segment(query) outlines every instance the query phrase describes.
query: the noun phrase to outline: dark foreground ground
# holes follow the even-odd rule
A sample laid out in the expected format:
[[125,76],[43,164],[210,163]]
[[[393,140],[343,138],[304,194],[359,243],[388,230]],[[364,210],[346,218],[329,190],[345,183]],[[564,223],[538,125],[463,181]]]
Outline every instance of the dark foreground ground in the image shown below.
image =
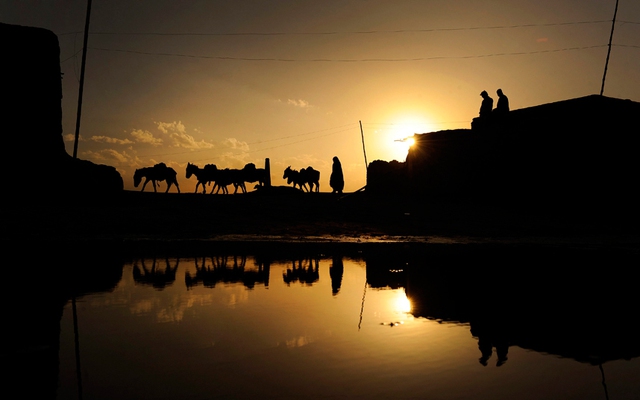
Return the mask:
[[5,208],[5,239],[40,242],[66,240],[70,241],[103,240],[134,241],[148,240],[163,241],[190,240],[245,241],[268,240],[319,240],[365,242],[396,241],[411,242],[448,241],[486,242],[499,241],[532,242],[547,241],[600,242],[636,246],[640,241],[637,226],[638,214],[610,207],[567,205],[561,207],[532,205],[504,204],[488,201],[484,205],[455,200],[429,200],[395,196],[371,196],[364,192],[341,195],[326,193],[304,193],[281,187],[271,191],[232,195],[215,195],[138,192],[126,191],[112,199],[88,200],[69,199],[58,204],[47,204],[36,201]]

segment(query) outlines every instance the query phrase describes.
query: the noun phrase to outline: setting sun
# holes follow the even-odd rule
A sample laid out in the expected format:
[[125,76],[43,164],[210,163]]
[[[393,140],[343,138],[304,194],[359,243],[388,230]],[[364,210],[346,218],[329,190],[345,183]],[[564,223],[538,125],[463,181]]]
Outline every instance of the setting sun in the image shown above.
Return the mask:
[[414,134],[419,133],[425,133],[433,131],[431,124],[422,116],[411,116],[407,117],[401,117],[397,119],[397,122],[392,123],[387,136],[392,143],[388,145],[390,151],[393,155],[392,160],[405,161],[409,148],[415,143]]

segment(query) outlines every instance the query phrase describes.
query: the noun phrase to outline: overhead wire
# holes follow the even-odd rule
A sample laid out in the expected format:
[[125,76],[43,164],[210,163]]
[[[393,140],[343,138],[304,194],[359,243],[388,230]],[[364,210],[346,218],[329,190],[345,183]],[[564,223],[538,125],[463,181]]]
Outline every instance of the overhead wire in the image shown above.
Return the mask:
[[[466,27],[442,28],[407,29],[387,30],[338,31],[304,32],[223,32],[215,33],[193,32],[120,32],[98,31],[90,32],[91,35],[117,35],[140,36],[315,36],[338,35],[359,35],[382,34],[413,33],[447,32],[454,31],[513,29],[539,27],[565,26],[608,23],[612,21],[608,20],[592,20],[590,21],[558,22],[559,23],[538,23],[488,26]],[[77,32],[68,32],[60,35],[66,35],[75,33]],[[627,23],[636,23],[628,21],[620,21]]]

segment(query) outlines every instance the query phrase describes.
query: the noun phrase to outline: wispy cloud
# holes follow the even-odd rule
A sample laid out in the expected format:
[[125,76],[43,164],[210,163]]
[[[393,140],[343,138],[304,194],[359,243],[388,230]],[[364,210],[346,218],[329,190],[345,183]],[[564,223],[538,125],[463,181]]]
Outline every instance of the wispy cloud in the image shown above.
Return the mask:
[[129,144],[133,144],[134,142],[128,139],[121,139],[105,136],[93,136],[89,139],[95,142],[102,143],[119,144],[124,145]]
[[120,164],[125,165],[135,165],[136,161],[135,157],[129,154],[125,151],[119,152],[113,149],[104,149],[97,151],[86,151],[82,153],[83,157],[96,162],[107,162]]
[[248,151],[249,150],[249,146],[246,142],[240,141],[235,138],[226,138],[222,143],[224,146],[229,148],[236,149],[244,151]]
[[163,140],[159,138],[154,137],[152,133],[146,130],[136,129],[131,131],[130,135],[133,136],[136,142],[141,143],[149,144],[153,146],[158,146],[162,144]]
[[304,109],[308,109],[312,107],[308,101],[300,99],[297,100],[293,99],[288,99],[286,104],[291,105],[300,108]]
[[163,122],[155,122],[159,130],[163,133],[168,136],[172,147],[180,147],[190,149],[205,149],[214,148],[213,144],[203,140],[198,141],[193,136],[188,134],[184,125],[179,120],[178,122],[174,121],[169,123]]

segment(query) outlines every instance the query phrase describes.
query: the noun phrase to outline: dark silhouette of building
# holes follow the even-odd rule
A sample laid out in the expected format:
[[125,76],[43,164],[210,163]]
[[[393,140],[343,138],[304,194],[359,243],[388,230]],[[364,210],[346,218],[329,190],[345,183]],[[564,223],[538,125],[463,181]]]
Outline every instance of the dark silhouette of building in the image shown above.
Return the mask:
[[438,199],[453,199],[464,201],[535,205],[536,209],[547,207],[578,211],[587,210],[592,214],[626,211],[635,213],[640,198],[634,184],[640,171],[640,159],[637,155],[638,136],[634,132],[640,110],[640,102],[592,95],[583,97],[514,110],[502,116],[499,123],[467,129],[447,130],[414,135],[416,142],[410,149],[405,163],[384,166],[371,164],[368,171],[367,192],[384,193],[401,185],[403,179],[412,195]]
[[88,196],[101,197],[123,191],[122,177],[113,167],[95,164],[85,160],[73,159],[65,150],[62,135],[62,111],[61,104],[62,92],[59,45],[57,35],[46,29],[0,23],[1,50],[4,56],[0,69],[2,73],[4,101],[0,111],[5,127],[7,144],[6,151],[12,154],[11,158],[4,158],[6,175],[10,177],[10,186],[21,201],[32,199],[40,204],[47,200],[53,200],[71,196]]

